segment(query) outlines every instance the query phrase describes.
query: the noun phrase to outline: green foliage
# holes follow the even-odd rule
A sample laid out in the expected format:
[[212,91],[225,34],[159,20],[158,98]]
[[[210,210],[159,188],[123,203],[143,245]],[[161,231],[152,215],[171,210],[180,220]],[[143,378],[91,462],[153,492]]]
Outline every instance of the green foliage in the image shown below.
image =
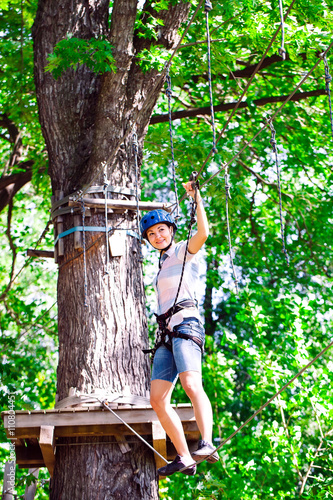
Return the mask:
[[[215,444],[221,443],[330,342],[332,326],[332,169],[333,163],[327,95],[288,103],[274,120],[281,173],[283,218],[290,264],[288,269],[281,248],[279,206],[275,162],[270,143],[270,133],[267,128],[229,165],[231,196],[229,202],[232,247],[240,291],[236,297],[229,258],[223,171],[202,189],[211,230],[203,258],[206,268],[202,278],[205,289],[200,305],[206,322],[206,351],[203,371],[205,388],[213,405]],[[1,5],[0,26],[2,34],[0,55],[3,83],[0,99],[2,108],[21,132],[24,160],[33,160],[33,181],[16,195],[10,225],[12,248],[8,236],[8,209],[1,214],[1,293],[5,292],[13,268],[15,274],[25,266],[0,304],[2,407],[6,409],[8,391],[18,390],[16,401],[19,408],[48,408],[54,405],[56,354],[56,270],[49,262],[26,259],[25,250],[34,245],[48,220],[50,188],[47,176],[47,161],[39,124],[33,84],[32,42],[30,31],[37,5],[16,3],[3,1]],[[332,469],[333,354],[331,349],[220,450],[220,462],[214,465],[200,464],[196,477],[173,476],[163,481],[160,490],[160,499],[264,500],[269,499],[328,499],[333,497]],[[257,98],[288,95],[318,59],[318,54],[330,44],[333,25],[333,10],[325,1],[313,2],[297,0],[286,22],[285,45],[289,58],[266,65],[258,72],[246,94],[247,107],[237,111],[218,143],[218,151],[202,171],[201,182],[205,181],[235,155],[282,104],[272,102],[260,107],[255,104]],[[214,2],[209,22],[212,38],[212,82],[215,105],[236,101],[250,78],[241,71],[258,63],[280,22],[277,2],[232,1],[226,3]],[[209,106],[206,44],[204,15],[201,11],[192,25],[171,66],[173,111]],[[146,139],[142,174],[143,199],[174,202],[168,122],[150,126]],[[173,132],[178,190],[182,194],[181,182],[194,170],[200,170],[212,146],[212,135],[209,115],[199,114],[195,117],[173,121]],[[97,73],[115,70],[111,46],[104,40],[83,40],[72,38],[59,42],[47,68],[58,78],[68,68],[84,64]],[[169,7],[169,1],[150,2],[150,11],[138,13],[135,34],[144,45],[135,59],[144,72],[161,70],[170,54],[156,43],[162,22],[158,17]],[[3,128],[0,140],[0,153],[6,176],[24,169],[23,163],[9,164],[14,145]],[[151,279],[157,264],[156,257],[147,252],[145,268],[149,314],[154,308]],[[325,88],[323,62],[301,88],[303,92]],[[181,201],[182,218],[179,223],[179,238],[185,238],[188,219],[187,201]],[[222,131],[230,112],[215,112],[216,128]],[[167,98],[162,94],[155,108],[155,114],[167,113]],[[183,391],[178,385],[173,396],[175,401],[188,401]],[[281,42],[279,34],[268,54],[269,58],[276,55]],[[52,249],[50,232],[42,247]],[[9,449],[1,448],[1,462],[6,460]],[[156,326],[151,322],[148,329],[152,340]],[[38,494],[47,498],[47,482]],[[333,60],[331,51],[327,57],[332,72]],[[24,484],[18,484],[18,491],[23,494]],[[30,480],[22,473],[22,482]]]
[[102,74],[106,72],[116,72],[116,67],[114,58],[112,54],[112,45],[104,38],[98,39],[92,38],[88,40],[77,38],[69,35],[68,37],[58,42],[55,46],[53,52],[47,58],[49,62],[45,68],[46,72],[51,72],[54,78],[57,79],[68,69],[72,67],[75,71],[79,66],[84,65],[92,71],[98,74]]

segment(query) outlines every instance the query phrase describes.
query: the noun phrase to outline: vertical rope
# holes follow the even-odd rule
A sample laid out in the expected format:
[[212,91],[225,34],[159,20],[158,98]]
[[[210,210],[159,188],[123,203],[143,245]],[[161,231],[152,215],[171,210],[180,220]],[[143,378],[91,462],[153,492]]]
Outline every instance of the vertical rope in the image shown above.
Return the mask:
[[286,51],[284,47],[285,39],[284,41],[285,35],[284,28],[284,24],[283,9],[282,0],[279,0],[279,8],[281,24],[281,46],[278,51],[279,54],[282,58],[284,61],[286,58]]
[[327,61],[326,56],[322,56],[324,62],[325,68],[325,80],[326,92],[328,96],[329,103],[329,107],[330,119],[331,127],[332,141],[333,139],[333,124],[332,107],[331,98],[330,87],[330,83],[332,80],[329,70],[328,62]]
[[224,177],[225,181],[226,204],[226,212],[227,232],[227,236],[228,240],[229,250],[230,261],[232,269],[235,285],[236,294],[238,295],[239,293],[237,276],[236,275],[233,259],[232,255],[231,234],[230,230],[229,213],[229,199],[231,199],[230,190],[229,177],[228,168],[226,168]]
[[170,145],[171,149],[172,167],[172,173],[173,179],[174,189],[176,204],[176,213],[174,217],[176,223],[179,218],[179,203],[177,186],[176,182],[175,163],[174,147],[173,138],[172,126],[171,105],[172,90],[171,85],[171,78],[169,73],[169,69],[168,67],[166,77],[167,87],[165,91],[168,101],[168,107],[169,125]]
[[280,172],[279,163],[277,151],[277,143],[275,138],[276,132],[273,125],[271,121],[267,121],[271,131],[271,137],[270,142],[272,146],[273,151],[275,155],[275,159],[277,176],[278,187],[279,203],[280,224],[281,232],[281,236],[283,252],[286,258],[287,264],[289,267],[289,257],[286,249],[285,242],[284,228],[282,212],[282,197],[281,193]]
[[209,90],[210,105],[211,117],[211,121],[213,137],[212,143],[213,141],[212,152],[213,154],[217,153],[216,142],[216,137],[215,120],[214,116],[213,97],[212,87],[211,68],[211,49],[210,42],[209,19],[209,12],[213,9],[212,4],[210,0],[206,0],[204,9],[206,17],[206,26],[207,48],[208,74]]
[[105,164],[104,169],[104,184],[103,188],[104,192],[105,208],[105,220],[106,248],[105,273],[106,275],[109,274],[109,239],[108,222],[108,218],[107,197],[107,193],[108,183],[109,185],[107,178],[107,164]]
[[[136,200],[137,218],[137,231],[139,235],[140,233],[140,229],[139,225],[140,221],[139,198],[138,191],[138,147],[137,134],[133,132],[133,136],[132,143],[134,155],[135,171],[135,196]],[[139,262],[143,262],[142,245],[141,238],[139,241],[139,254],[138,258]]]
[[87,300],[87,276],[86,255],[86,247],[85,226],[85,208],[84,203],[85,202],[81,201],[82,220],[83,232],[83,253],[84,273],[84,307],[88,307]]

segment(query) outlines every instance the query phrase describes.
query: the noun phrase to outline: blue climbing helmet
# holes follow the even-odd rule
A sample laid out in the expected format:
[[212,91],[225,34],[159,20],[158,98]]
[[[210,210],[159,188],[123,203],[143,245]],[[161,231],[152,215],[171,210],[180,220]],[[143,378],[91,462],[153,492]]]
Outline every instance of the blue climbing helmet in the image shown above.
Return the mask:
[[168,225],[173,227],[175,232],[177,230],[177,226],[171,214],[162,209],[159,209],[148,212],[141,220],[140,223],[140,229],[142,237],[148,240],[147,235],[147,230],[156,224],[160,223],[164,223]]

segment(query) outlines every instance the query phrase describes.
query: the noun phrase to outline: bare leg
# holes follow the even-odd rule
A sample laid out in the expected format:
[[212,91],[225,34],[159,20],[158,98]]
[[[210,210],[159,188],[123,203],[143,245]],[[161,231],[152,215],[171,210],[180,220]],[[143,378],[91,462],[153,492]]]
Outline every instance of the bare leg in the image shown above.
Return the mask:
[[177,413],[172,407],[170,403],[172,391],[174,387],[172,383],[162,380],[153,380],[151,384],[151,389],[150,402],[158,417],[161,424],[173,443],[178,454],[186,459],[190,462],[193,462],[186,441],[181,421]]
[[186,371],[179,375],[181,383],[185,391],[192,403],[194,410],[196,421],[203,440],[212,443],[212,435],[213,417],[211,404],[203,388],[201,375],[199,372],[191,371]]

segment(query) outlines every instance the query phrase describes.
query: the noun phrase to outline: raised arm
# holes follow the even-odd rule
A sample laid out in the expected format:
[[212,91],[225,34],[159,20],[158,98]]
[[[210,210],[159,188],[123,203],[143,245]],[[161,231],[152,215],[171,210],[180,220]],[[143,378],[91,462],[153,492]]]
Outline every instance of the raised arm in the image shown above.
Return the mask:
[[[197,191],[196,202],[197,200],[197,212],[196,210],[197,218],[197,232],[190,238],[188,250],[191,254],[196,254],[200,249],[203,245],[207,239],[209,234],[209,229],[208,222],[202,199],[199,191]],[[191,181],[187,182],[188,183],[183,183],[183,187],[184,187],[188,195],[194,199],[195,193]]]

